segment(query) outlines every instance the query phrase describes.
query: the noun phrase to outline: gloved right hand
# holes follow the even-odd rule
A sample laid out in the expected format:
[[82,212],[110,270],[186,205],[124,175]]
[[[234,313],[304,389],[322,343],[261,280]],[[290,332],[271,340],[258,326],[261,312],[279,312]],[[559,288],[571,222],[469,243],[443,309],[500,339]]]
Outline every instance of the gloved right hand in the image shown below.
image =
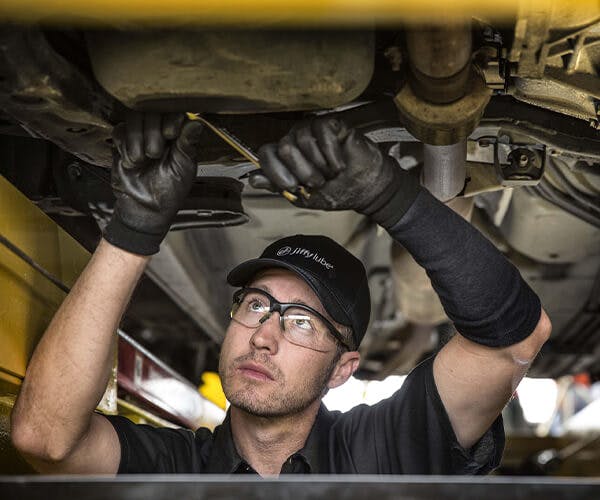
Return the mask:
[[132,113],[125,122],[116,126],[113,132],[113,139],[116,146],[112,167],[111,182],[116,199],[112,218],[104,232],[104,238],[112,244],[130,252],[142,255],[151,255],[158,252],[160,244],[168,231],[173,219],[190,191],[197,168],[198,144],[203,127],[198,121],[185,121],[185,115],[146,113]]

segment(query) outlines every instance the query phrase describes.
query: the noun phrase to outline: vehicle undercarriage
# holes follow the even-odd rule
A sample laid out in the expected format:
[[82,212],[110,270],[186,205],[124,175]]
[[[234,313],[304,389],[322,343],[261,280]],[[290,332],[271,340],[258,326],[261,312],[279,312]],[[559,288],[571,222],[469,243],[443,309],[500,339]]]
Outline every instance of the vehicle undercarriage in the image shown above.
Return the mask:
[[[406,24],[356,29],[113,29],[3,26],[0,30],[0,172],[88,249],[93,250],[110,215],[114,201],[110,187],[113,125],[124,119],[127,111],[198,112],[253,150],[284,135],[294,124],[317,114],[336,113],[350,125],[358,128],[407,169],[419,169],[423,185],[482,231],[517,267],[540,297],[554,325],[553,335],[530,371],[533,376],[553,377],[585,371],[600,376],[600,12],[574,8],[570,10],[522,11],[511,22],[469,18],[450,24]],[[371,324],[362,346],[361,378],[375,379],[407,372],[454,333],[424,271],[378,227],[354,212],[321,213],[295,208],[280,195],[251,189],[246,175],[257,166],[209,130],[204,134],[196,184],[159,253],[153,258],[121,328],[195,384],[203,372],[216,369],[218,348],[227,323],[232,290],[225,284],[226,273],[238,262],[258,254],[267,244],[285,235],[300,233],[326,234],[359,256],[368,270],[373,301]]]

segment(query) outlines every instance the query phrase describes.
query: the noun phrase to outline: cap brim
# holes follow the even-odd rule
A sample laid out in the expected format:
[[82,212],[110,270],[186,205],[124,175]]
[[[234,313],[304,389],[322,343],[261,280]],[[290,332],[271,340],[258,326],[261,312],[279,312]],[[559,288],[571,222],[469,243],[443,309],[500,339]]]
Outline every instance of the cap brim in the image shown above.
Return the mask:
[[346,314],[342,307],[338,304],[337,297],[327,292],[328,288],[317,276],[305,270],[279,260],[266,258],[257,258],[242,263],[231,270],[227,277],[227,281],[230,285],[241,287],[247,285],[258,272],[266,269],[279,268],[290,270],[296,274],[307,283],[319,298],[325,309],[332,318],[339,323],[347,326],[351,326],[351,320]]

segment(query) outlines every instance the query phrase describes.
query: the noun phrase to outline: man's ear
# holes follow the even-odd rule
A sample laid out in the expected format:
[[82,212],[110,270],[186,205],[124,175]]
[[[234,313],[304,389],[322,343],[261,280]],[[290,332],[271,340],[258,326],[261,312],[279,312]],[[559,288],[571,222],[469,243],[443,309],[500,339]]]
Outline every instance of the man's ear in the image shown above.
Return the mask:
[[327,386],[330,389],[340,386],[347,381],[350,377],[358,368],[360,361],[360,355],[358,351],[350,351],[348,352],[344,352],[337,363],[329,380]]

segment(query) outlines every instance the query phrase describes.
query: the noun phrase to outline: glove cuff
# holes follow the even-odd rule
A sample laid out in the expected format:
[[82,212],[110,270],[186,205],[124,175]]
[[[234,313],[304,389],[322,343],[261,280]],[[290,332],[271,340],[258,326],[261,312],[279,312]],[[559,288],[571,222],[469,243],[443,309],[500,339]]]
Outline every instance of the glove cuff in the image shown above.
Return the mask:
[[104,239],[113,245],[134,254],[147,256],[159,253],[160,245],[167,232],[160,234],[151,234],[138,231],[128,226],[119,218],[115,211],[112,218],[106,227],[103,235]]
[[367,207],[359,211],[368,216],[382,227],[388,229],[394,226],[402,217],[414,202],[418,195],[422,190],[418,177],[400,168],[399,165],[394,165],[393,172],[393,179],[387,185],[383,192]]

